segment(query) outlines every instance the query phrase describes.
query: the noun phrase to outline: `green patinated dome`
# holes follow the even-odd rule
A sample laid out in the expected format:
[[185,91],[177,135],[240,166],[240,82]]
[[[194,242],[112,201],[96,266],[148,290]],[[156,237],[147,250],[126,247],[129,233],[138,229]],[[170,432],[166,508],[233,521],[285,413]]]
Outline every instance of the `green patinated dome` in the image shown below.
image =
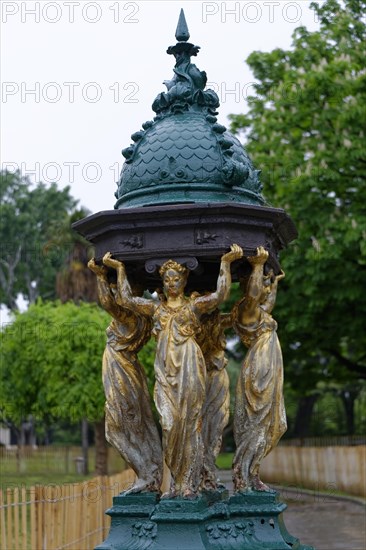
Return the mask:
[[212,90],[205,90],[207,78],[205,71],[200,71],[190,60],[191,56],[197,55],[199,48],[187,42],[189,35],[182,11],[175,36],[180,41],[174,46],[168,48],[167,52],[174,55],[176,59],[173,78],[169,81],[164,81],[168,91],[158,95],[152,106],[156,116],[153,121],[144,122],[143,129],[131,135],[133,143],[121,152],[126,160],[123,166],[115,195],[117,199],[116,208],[120,208],[196,202],[231,202],[260,205],[264,204],[259,177],[259,171],[255,170],[241,143],[223,126],[217,122],[218,95]]

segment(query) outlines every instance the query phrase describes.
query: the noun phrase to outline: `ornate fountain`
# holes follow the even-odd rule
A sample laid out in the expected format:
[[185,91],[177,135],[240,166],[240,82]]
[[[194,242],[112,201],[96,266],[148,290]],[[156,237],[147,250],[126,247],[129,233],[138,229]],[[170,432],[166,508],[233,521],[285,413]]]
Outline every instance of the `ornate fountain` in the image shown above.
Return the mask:
[[[95,257],[88,265],[96,273],[101,305],[113,316],[103,361],[103,380],[106,393],[106,436],[136,472],[136,481],[131,488],[114,498],[113,507],[106,512],[113,518],[109,535],[98,550],[117,549],[306,549],[285,528],[282,518],[286,505],[280,502],[278,494],[260,481],[259,470],[261,461],[277,443],[286,428],[282,386],[283,379],[282,356],[276,332],[277,325],[271,315],[275,302],[278,282],[284,277],[277,255],[297,234],[291,218],[281,209],[269,207],[262,195],[260,176],[241,144],[217,119],[219,102],[216,92],[205,88],[207,76],[190,61],[200,49],[191,43],[184,15],[181,11],[176,32],[177,43],[166,51],[175,58],[174,74],[153,102],[154,118],[142,124],[142,129],[132,134],[132,143],[122,151],[125,160],[118,183],[115,209],[94,214],[74,224],[74,228],[95,246]],[[229,382],[226,370],[224,329],[233,327],[248,349],[237,387],[234,420],[236,450],[233,466],[234,494],[230,495],[217,479],[215,461],[229,414]],[[154,398],[162,433],[162,442],[153,418],[144,372],[136,354],[152,334],[157,338]],[[232,281],[240,281],[243,295],[230,313],[222,314],[218,308],[228,297]],[[164,459],[171,472],[171,487],[163,496],[160,490]]]

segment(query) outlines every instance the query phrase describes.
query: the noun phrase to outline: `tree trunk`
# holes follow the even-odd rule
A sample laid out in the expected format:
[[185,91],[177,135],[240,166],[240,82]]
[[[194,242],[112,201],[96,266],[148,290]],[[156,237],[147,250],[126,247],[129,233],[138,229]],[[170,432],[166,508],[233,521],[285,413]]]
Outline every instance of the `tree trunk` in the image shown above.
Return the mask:
[[20,427],[20,433],[18,441],[18,446],[21,447],[26,445],[26,438],[24,421],[22,419]]
[[298,405],[295,422],[293,433],[293,437],[300,438],[308,436],[309,434],[310,423],[312,416],[315,403],[318,398],[318,395],[311,395],[300,398]]
[[88,453],[88,449],[89,445],[88,440],[88,422],[86,418],[82,418],[81,429],[82,444],[83,466],[83,475],[87,475],[89,474]]
[[349,390],[345,390],[341,392],[341,397],[344,407],[346,418],[347,435],[354,435],[355,431],[355,422],[354,407],[354,403],[359,393],[354,391]]
[[107,442],[105,438],[105,420],[103,416],[103,419],[99,421],[94,423],[95,442],[96,462],[96,475],[107,475],[108,471],[108,447]]
[[[22,246],[23,245],[19,245],[16,252],[14,257],[8,258],[9,262],[5,259],[1,259],[0,265],[0,285],[6,297],[5,301],[5,305],[12,311],[18,311],[18,308],[16,300],[18,295],[14,295],[15,270],[21,258]],[[7,277],[6,275],[1,267],[1,265],[4,266],[7,271]]]

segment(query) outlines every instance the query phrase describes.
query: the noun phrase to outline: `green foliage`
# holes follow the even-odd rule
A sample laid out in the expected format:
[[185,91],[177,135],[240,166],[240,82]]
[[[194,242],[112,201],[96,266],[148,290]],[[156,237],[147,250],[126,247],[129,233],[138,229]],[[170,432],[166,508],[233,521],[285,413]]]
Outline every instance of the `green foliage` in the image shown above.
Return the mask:
[[5,416],[16,423],[31,413],[37,418],[49,420],[56,418],[77,422],[86,416],[91,422],[103,419],[105,401],[101,376],[101,363],[106,340],[105,330],[111,318],[95,304],[83,303],[76,305],[72,303],[49,302],[45,303],[38,301],[24,313],[16,315],[14,323],[6,327],[1,334],[2,343],[0,381],[0,399]]
[[48,425],[41,423],[36,424],[35,429],[37,441],[39,445],[47,445],[50,441],[52,445],[65,446],[69,445],[76,446],[81,446],[80,422],[74,423],[67,420],[52,419],[52,424]]
[[3,170],[0,174],[0,236],[1,248],[0,271],[0,303],[4,304],[12,310],[17,310],[16,299],[19,293],[23,295],[26,300],[32,303],[40,296],[45,299],[55,299],[55,284],[56,274],[62,265],[72,243],[64,241],[62,244],[57,237],[69,216],[76,208],[77,201],[71,196],[69,186],[60,191],[55,184],[49,186],[39,183],[35,186],[31,184],[27,178],[21,177],[19,173],[11,173]]
[[337,435],[341,435],[346,434],[346,428],[343,407],[341,400],[339,397],[329,392],[325,392],[316,402],[311,423],[312,427],[312,435],[316,436]]
[[366,384],[364,384],[360,391],[359,395],[355,402],[355,434],[366,434]]
[[153,391],[155,382],[154,369],[154,365],[156,349],[156,342],[152,337],[148,342],[140,351],[138,355],[139,360],[144,369],[147,376],[147,382],[149,390],[151,397],[153,397]]
[[253,52],[247,60],[257,81],[256,94],[248,99],[248,113],[232,116],[232,130],[244,132],[247,139],[246,147],[257,168],[261,168],[265,195],[271,204],[285,209],[294,220],[300,236],[281,258],[287,276],[281,286],[274,315],[279,322],[279,334],[284,352],[287,379],[299,393],[310,395],[318,390],[319,380],[344,382],[366,377],[366,334],[363,326],[366,313],[366,169],[365,137],[366,117],[366,78],[364,58],[366,31],[364,16],[366,5],[365,0],[327,0],[323,5],[311,4],[321,22],[319,32],[309,32],[304,26],[295,30],[291,50],[276,49],[269,53]]

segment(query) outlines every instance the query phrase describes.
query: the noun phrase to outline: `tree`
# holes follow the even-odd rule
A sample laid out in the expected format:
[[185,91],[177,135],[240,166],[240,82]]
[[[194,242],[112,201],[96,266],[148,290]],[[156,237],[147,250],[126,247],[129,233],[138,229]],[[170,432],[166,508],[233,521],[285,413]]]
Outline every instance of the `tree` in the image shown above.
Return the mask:
[[68,252],[68,243],[64,243],[62,248],[56,240],[59,228],[64,222],[65,218],[75,210],[77,202],[70,194],[69,186],[60,191],[54,183],[47,187],[42,183],[33,186],[27,178],[21,177],[20,173],[12,173],[3,170],[0,174],[0,237],[1,247],[0,270],[0,303],[6,305],[10,310],[17,311],[17,297],[20,293],[30,303],[34,303],[39,296],[45,299],[55,299],[55,284],[56,274]]
[[[108,314],[95,303],[51,302],[38,302],[30,306],[26,312],[17,314],[14,322],[6,327],[1,334],[2,343],[0,377],[0,393],[1,413],[3,418],[16,424],[29,415],[33,415],[37,419],[51,423],[54,419],[78,422],[85,418],[94,425],[104,423],[104,396],[101,373],[102,357],[106,341],[105,330],[111,319]],[[96,437],[96,465],[97,473],[102,474],[106,473],[103,462],[97,458],[103,456],[103,451],[98,453],[97,449],[104,448],[104,442]],[[151,378],[152,365],[149,350],[139,352],[143,364],[147,363],[148,373]]]
[[90,212],[83,208],[74,211],[74,212],[64,220],[64,224],[59,229],[55,242],[64,250],[68,251],[63,263],[56,276],[56,293],[58,298],[64,303],[71,300],[75,303],[82,301],[91,302],[98,302],[98,297],[96,279],[95,274],[86,266],[93,255],[93,247],[80,235],[74,231],[71,227],[73,223],[87,216]]
[[[59,230],[55,241],[60,245],[61,249],[65,249],[65,243],[69,251],[61,267],[56,276],[56,293],[58,298],[64,303],[71,300],[77,305],[80,301],[93,302],[98,302],[97,288],[95,275],[88,268],[87,263],[93,254],[90,254],[90,245],[84,238],[72,230],[72,223],[87,216],[89,213],[86,209],[82,208],[73,213],[65,219]],[[99,420],[94,423],[94,430],[96,449],[96,460],[98,471],[106,474],[108,461],[108,448],[105,436],[105,421],[104,416]],[[88,475],[88,450],[89,444],[88,431],[88,422],[87,418],[83,418],[81,424],[83,463],[83,471],[84,475]]]
[[302,396],[297,417],[297,432],[303,435],[319,390],[318,381],[336,380],[349,384],[366,377],[366,337],[363,325],[366,312],[365,279],[366,253],[366,159],[365,136],[366,110],[366,78],[364,66],[364,46],[366,38],[365,0],[327,0],[323,5],[311,4],[320,22],[319,30],[311,33],[303,26],[295,30],[291,50],[276,49],[269,53],[253,52],[247,61],[256,79],[256,95],[248,98],[248,113],[231,116],[233,131],[244,132],[247,142],[246,147],[256,166],[262,169],[265,196],[275,206],[285,208],[297,225],[299,237],[281,259],[287,275],[278,298],[276,311],[287,370],[287,378]]
[[55,419],[77,422],[86,417],[93,423],[100,421],[104,413],[104,397],[101,379],[101,360],[105,344],[105,336],[104,332],[109,320],[108,315],[95,304],[80,304],[53,302],[44,303],[40,301],[30,306],[25,313],[17,314],[14,323],[6,327],[2,334],[1,375],[1,399],[4,415],[17,423],[30,414],[36,418],[50,423]]

